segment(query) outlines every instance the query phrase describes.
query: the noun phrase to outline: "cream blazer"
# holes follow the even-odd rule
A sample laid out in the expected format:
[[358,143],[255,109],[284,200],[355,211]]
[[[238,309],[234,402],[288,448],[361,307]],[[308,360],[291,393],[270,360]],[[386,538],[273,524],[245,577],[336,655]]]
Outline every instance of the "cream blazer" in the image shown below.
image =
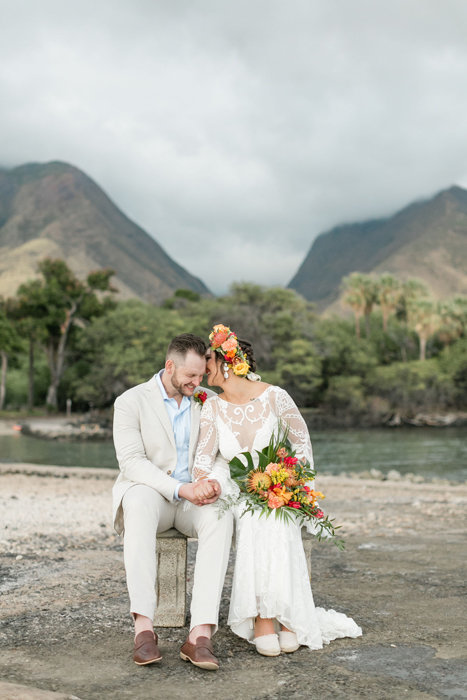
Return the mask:
[[[116,399],[114,409],[113,437],[120,473],[113,487],[113,520],[115,529],[120,534],[123,530],[123,520],[122,499],[126,491],[135,484],[144,484],[156,490],[170,502],[174,500],[174,492],[178,482],[171,476],[177,464],[177,453],[172,426],[156,379],[153,377],[148,381],[129,389]],[[190,475],[198,439],[201,408],[201,404],[191,397],[191,426],[189,448],[189,467]],[[209,395],[213,395],[212,391],[204,389]]]

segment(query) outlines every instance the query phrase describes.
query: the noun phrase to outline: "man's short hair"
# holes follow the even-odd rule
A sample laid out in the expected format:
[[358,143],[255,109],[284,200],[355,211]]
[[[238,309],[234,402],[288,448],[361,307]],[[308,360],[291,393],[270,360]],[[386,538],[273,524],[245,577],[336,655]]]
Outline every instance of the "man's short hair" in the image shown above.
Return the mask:
[[206,356],[207,346],[203,339],[190,333],[185,333],[174,337],[167,348],[166,359],[168,359],[176,355],[184,359],[189,351],[192,351],[204,358]]

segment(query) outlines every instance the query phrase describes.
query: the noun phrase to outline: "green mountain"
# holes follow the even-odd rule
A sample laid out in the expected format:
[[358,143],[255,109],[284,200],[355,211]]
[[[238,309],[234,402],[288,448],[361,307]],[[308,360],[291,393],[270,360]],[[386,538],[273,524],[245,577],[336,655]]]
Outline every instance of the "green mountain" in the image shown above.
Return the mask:
[[83,278],[92,270],[109,266],[117,273],[113,280],[122,298],[137,297],[146,301],[159,302],[179,288],[189,289],[204,294],[210,293],[204,284],[169,257],[155,240],[121,212],[95,182],[77,168],[63,162],[52,162],[44,164],[27,164],[11,170],[0,170],[0,296],[14,296],[20,283],[37,276],[37,263],[46,256],[64,258],[78,277]]
[[288,286],[317,304],[319,309],[329,308],[337,299],[342,278],[355,271],[378,274],[389,272],[403,280],[417,278],[425,282],[432,291],[434,296],[441,299],[457,294],[467,295],[467,190],[454,186],[428,200],[415,202],[388,218],[338,226],[317,237],[304,261]]

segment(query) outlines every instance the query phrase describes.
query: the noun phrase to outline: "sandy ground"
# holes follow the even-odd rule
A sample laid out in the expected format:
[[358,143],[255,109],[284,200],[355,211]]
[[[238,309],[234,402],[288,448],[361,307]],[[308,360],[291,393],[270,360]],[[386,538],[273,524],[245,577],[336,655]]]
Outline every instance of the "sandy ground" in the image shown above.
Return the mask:
[[[315,653],[303,648],[292,654],[269,659],[259,656],[252,646],[234,636],[225,626],[234,556],[232,554],[221,607],[221,626],[214,643],[222,666],[218,673],[204,672],[180,661],[178,651],[186,636],[187,628],[159,630],[164,661],[158,666],[137,668],[131,660],[132,634],[123,569],[121,540],[111,528],[110,490],[115,474],[114,470],[78,469],[0,464],[0,699],[22,700],[61,698],[97,699],[192,698],[194,693],[203,698],[412,698],[467,698],[467,650],[465,584],[467,485],[438,484],[322,476],[318,487],[327,494],[326,508],[342,526],[347,545],[343,553],[330,544],[316,543],[312,555],[312,583],[316,603],[348,613],[363,627],[363,638],[337,641]],[[190,544],[188,577],[191,581],[196,542]]]

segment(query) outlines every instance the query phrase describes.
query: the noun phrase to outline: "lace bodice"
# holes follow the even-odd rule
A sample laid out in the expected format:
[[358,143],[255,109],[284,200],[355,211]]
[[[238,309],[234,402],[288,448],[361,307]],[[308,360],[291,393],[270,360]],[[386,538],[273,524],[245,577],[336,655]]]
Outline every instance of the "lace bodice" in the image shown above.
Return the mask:
[[292,398],[286,391],[276,386],[269,386],[260,396],[242,405],[231,404],[216,396],[207,399],[201,413],[199,440],[193,468],[193,477],[195,481],[209,476],[219,454],[227,463],[240,452],[262,450],[268,443],[273,432],[277,430],[279,419],[289,426],[289,439],[298,459],[304,458],[313,465],[312,447],[307,426]]

